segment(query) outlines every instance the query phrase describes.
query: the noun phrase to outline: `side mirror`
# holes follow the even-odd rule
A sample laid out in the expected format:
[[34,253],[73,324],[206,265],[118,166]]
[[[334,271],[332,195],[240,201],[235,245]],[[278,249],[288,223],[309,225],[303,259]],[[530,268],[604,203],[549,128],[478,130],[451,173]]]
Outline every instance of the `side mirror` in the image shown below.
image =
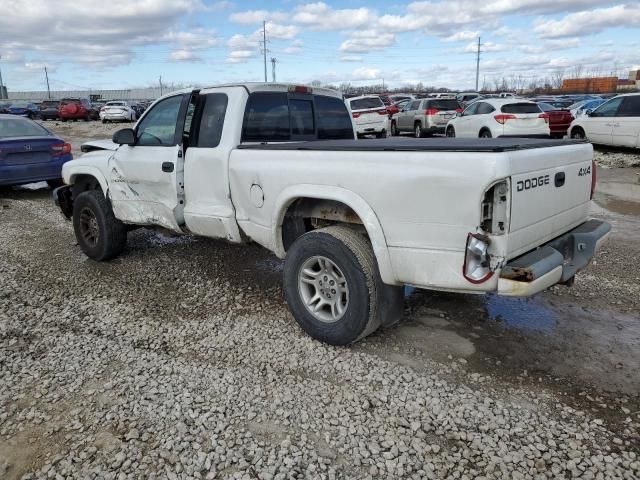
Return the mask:
[[135,143],[135,133],[133,129],[129,128],[124,128],[126,129],[121,129],[117,131],[113,134],[112,141],[119,145],[127,144],[125,145],[133,146]]

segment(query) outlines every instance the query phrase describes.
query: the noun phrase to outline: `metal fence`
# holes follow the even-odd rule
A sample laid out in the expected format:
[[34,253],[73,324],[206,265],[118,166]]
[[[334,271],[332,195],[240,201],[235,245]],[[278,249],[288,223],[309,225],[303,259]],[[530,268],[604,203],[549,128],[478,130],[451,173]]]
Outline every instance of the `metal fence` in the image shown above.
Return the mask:
[[55,100],[65,98],[90,98],[95,101],[126,100],[136,101],[153,100],[165,94],[170,93],[174,89],[167,88],[163,88],[161,93],[160,88],[142,88],[138,89],[114,90],[75,90],[51,91],[50,94],[46,91],[8,91],[8,100],[23,100],[40,101],[50,98]]

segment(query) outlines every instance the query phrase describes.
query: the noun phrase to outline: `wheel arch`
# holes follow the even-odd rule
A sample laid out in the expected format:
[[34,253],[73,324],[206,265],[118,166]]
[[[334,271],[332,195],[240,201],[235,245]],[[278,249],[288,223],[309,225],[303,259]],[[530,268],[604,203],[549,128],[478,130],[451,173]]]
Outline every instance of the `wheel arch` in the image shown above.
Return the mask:
[[75,168],[71,165],[65,164],[63,172],[63,176],[66,184],[73,185],[81,181],[93,178],[99,185],[105,196],[107,195],[108,188],[108,184],[106,179],[102,173],[97,167],[87,166],[83,166],[80,168]]
[[292,186],[282,191],[276,200],[272,222],[272,244],[276,255],[281,258],[285,258],[286,252],[283,227],[287,214],[296,202],[302,201],[306,202],[305,208],[329,206],[337,207],[341,205],[347,208],[333,208],[333,212],[329,211],[326,218],[345,224],[362,224],[370,240],[382,279],[386,284],[398,284],[393,271],[386,240],[382,226],[374,211],[364,199],[355,193],[340,187],[311,185]]

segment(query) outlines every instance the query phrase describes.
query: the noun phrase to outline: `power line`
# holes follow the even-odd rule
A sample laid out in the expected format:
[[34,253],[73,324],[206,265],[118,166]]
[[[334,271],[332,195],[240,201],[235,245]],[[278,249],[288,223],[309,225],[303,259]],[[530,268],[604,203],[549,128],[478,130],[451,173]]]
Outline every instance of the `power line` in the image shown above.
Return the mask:
[[481,45],[481,39],[479,35],[478,39],[477,50],[476,72],[475,90],[476,92],[478,91],[479,83],[479,67],[480,63]]
[[263,20],[263,46],[264,68],[264,81],[266,84],[267,80],[267,48],[266,27],[266,22],[267,21]]
[[48,74],[46,64],[44,67],[45,76],[47,87],[47,93],[48,99],[51,99],[50,88]]

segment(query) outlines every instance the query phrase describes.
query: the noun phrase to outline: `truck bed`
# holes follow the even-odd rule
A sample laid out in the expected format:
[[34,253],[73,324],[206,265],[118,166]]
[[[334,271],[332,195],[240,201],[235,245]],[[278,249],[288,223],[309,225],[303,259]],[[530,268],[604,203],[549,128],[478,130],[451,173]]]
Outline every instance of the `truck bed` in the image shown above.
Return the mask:
[[250,144],[242,144],[237,147],[241,149],[274,150],[347,151],[432,151],[455,152],[500,152],[535,149],[585,143],[581,140],[569,140],[526,138],[495,138],[487,139],[445,138],[447,137],[422,139],[406,137],[395,138],[356,140],[325,140],[294,142]]

